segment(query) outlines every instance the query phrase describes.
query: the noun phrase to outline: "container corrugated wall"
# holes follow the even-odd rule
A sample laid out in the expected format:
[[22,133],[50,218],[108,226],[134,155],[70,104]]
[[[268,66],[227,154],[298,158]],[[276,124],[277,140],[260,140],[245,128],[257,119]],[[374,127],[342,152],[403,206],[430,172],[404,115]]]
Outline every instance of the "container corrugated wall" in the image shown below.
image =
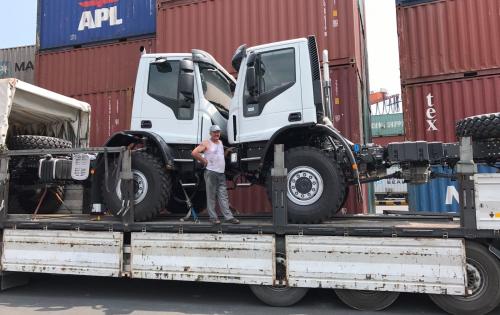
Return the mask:
[[79,95],[72,95],[71,97],[91,104],[92,111],[91,116],[91,123],[90,146],[103,146],[108,138],[117,131],[129,130],[130,126],[133,98],[133,87],[124,89],[113,91],[97,92]]
[[33,84],[35,75],[35,45],[30,46],[24,46],[4,49],[0,49],[0,79],[5,78],[16,78],[29,83]]
[[413,141],[418,140],[452,142],[456,141],[455,130],[455,122],[469,116],[500,111],[500,75],[466,79],[411,85],[403,87],[405,134],[407,140]]
[[156,30],[156,0],[39,0],[38,38],[40,50],[72,46],[140,36],[148,34],[154,34]]
[[[408,191],[409,211],[415,211],[438,212],[459,212],[459,204],[458,200],[459,196],[459,190],[458,182],[450,179],[442,178],[438,178],[430,181],[429,183],[420,185],[408,185]],[[478,165],[478,173],[497,173],[499,169],[484,165]],[[436,166],[432,168],[433,172],[448,174],[452,174],[452,170],[446,167]]]
[[140,57],[140,47],[144,46],[148,52],[155,52],[155,38],[146,38],[135,40],[90,47],[49,52],[39,52],[36,57],[37,67],[35,82],[40,86],[68,96],[122,90],[135,85],[135,81]]
[[500,68],[500,43],[498,30],[500,29],[500,0],[440,0],[421,3],[410,2],[410,5],[400,5],[397,9],[398,32],[401,70],[401,77],[404,85],[414,83],[427,77],[440,76],[446,76],[453,73],[487,70],[494,68]]
[[365,67],[365,39],[363,33],[362,11],[358,9],[358,0],[214,0],[160,0],[157,19],[157,40],[158,50],[164,52],[184,52],[196,47],[208,51],[227,69],[231,71],[231,58],[237,47],[244,43],[250,46],[312,35],[316,35],[320,50],[329,49],[329,57],[336,64],[356,63],[361,70]]

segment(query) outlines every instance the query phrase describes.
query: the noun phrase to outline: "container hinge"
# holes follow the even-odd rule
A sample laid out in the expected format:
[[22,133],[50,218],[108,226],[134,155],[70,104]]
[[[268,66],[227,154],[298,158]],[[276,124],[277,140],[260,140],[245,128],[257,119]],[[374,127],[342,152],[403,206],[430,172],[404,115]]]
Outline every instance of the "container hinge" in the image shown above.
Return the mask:
[[263,233],[262,227],[260,226],[259,226],[257,231],[258,235],[262,235]]
[[443,232],[443,239],[448,239],[448,236],[449,238],[448,232]]
[[48,230],[48,226],[46,225],[44,225],[43,228],[43,230],[46,230],[44,231]]
[[110,225],[108,230],[109,232],[113,232],[114,231],[113,226],[114,225]]
[[181,225],[180,224],[178,232],[179,234],[183,234],[183,226]]
[[78,233],[80,230],[80,226],[76,226],[75,229]]
[[349,236],[349,232],[347,228],[345,228],[344,231],[344,237],[348,237]]
[[391,237],[396,238],[398,237],[397,231],[395,230],[393,230],[391,236]]
[[298,232],[298,236],[303,236],[304,234],[303,229],[301,228],[299,228]]
[[147,231],[147,230],[146,226],[143,226],[141,230],[143,232],[141,233],[146,233]]
[[223,234],[222,229],[222,227],[220,227],[217,231],[218,234]]

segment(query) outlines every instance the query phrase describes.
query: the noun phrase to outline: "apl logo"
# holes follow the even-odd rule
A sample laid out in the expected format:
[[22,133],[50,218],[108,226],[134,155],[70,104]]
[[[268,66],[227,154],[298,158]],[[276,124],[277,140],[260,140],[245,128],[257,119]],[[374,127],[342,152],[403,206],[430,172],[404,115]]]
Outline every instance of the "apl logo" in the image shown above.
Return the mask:
[[[83,11],[79,24],[78,31],[83,31],[87,29],[94,29],[103,27],[103,22],[109,22],[109,25],[112,26],[121,25],[124,21],[118,17],[118,8],[115,4],[119,3],[119,0],[89,0],[87,1],[79,2],[80,6],[86,9],[96,7],[94,11],[89,10]],[[103,7],[110,4],[115,6],[109,7]]]

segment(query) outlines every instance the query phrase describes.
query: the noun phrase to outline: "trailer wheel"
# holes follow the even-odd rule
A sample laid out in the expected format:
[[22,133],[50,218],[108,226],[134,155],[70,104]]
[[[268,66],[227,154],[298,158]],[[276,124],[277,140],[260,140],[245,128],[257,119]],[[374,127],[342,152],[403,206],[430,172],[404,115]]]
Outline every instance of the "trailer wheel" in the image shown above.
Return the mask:
[[[132,169],[134,185],[134,199],[135,221],[145,221],[150,219],[157,215],[161,210],[165,208],[171,195],[172,189],[171,179],[169,175],[162,166],[161,162],[154,156],[148,153],[141,151],[136,151],[132,153]],[[114,162],[110,169],[109,188],[103,179],[103,199],[108,209],[116,216],[122,207],[122,187],[118,172],[121,166]]]
[[500,302],[500,265],[497,258],[490,253],[487,248],[475,242],[466,242],[467,278],[467,287],[472,293],[467,296],[435,295],[429,295],[433,302],[446,312],[457,315],[465,315],[472,314],[476,315],[487,314],[496,308]]
[[468,117],[456,123],[456,135],[459,137],[471,137],[474,139],[483,139],[500,138],[500,113],[492,113],[488,114],[480,115]]
[[395,302],[399,296],[399,292],[366,291],[362,290],[352,290],[336,289],[335,292],[339,299],[347,305],[354,309],[365,311],[377,311],[384,310]]
[[[347,187],[343,174],[338,163],[335,159],[332,154],[313,147],[297,147],[287,150],[285,157],[285,166],[288,171],[287,187],[288,191],[288,213],[289,221],[293,223],[317,223],[326,220],[338,211],[341,207],[344,201]],[[268,196],[272,196],[271,192],[270,177],[268,183]]]
[[283,287],[279,287],[256,285],[251,285],[250,288],[253,293],[259,300],[268,305],[278,307],[284,307],[293,305],[297,303],[307,294],[308,288]]
[[[16,189],[15,186],[31,185],[35,184],[38,179],[38,164],[42,156],[24,156],[12,157],[9,163],[9,168],[11,171],[11,176],[12,188],[9,192],[9,210],[13,213],[33,213],[37,206],[44,192],[44,189],[32,189],[26,190]],[[22,135],[9,138],[6,144],[10,150],[58,149],[63,148],[72,148],[72,142],[66,140],[52,137],[33,135]],[[55,213],[60,207],[64,198],[64,190],[62,186],[57,186],[49,188],[38,210],[39,214]]]

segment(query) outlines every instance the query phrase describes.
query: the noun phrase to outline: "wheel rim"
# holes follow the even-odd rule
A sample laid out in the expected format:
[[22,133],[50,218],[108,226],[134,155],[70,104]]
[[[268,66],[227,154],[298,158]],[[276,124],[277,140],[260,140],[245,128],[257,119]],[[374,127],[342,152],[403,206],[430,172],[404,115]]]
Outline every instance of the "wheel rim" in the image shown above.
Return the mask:
[[[147,179],[145,175],[141,172],[137,170],[132,170],[133,177],[134,193],[134,204],[138,204],[144,200],[148,192],[149,187]],[[121,186],[121,178],[118,182],[116,186],[116,194],[121,201],[122,197]]]
[[467,278],[467,289],[471,291],[471,293],[468,298],[473,298],[481,294],[484,290],[486,286],[486,279],[483,271],[481,265],[476,264],[472,261],[468,261],[466,266]]
[[321,197],[324,187],[322,178],[318,171],[308,166],[300,166],[291,170],[287,177],[288,198],[297,205],[310,205],[316,202]]

